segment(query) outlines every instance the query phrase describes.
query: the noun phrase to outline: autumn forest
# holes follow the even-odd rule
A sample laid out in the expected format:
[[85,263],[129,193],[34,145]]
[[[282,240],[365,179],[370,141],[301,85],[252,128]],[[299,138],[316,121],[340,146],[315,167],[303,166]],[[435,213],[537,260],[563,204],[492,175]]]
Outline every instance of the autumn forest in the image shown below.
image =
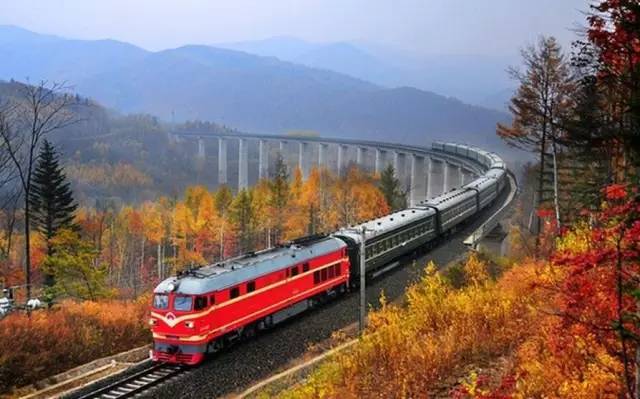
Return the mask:
[[[585,3],[584,21],[570,48],[564,48],[554,36],[543,36],[522,47],[519,66],[507,70],[516,87],[508,103],[509,121],[498,122],[489,136],[497,138],[525,161],[508,162],[519,183],[515,204],[501,224],[509,244],[507,253],[470,250],[448,265],[429,262],[407,288],[401,300],[391,302],[383,295],[373,300],[366,329],[350,349],[335,354],[289,386],[264,391],[257,397],[312,398],[407,397],[499,398],[550,397],[583,398],[640,398],[640,51],[640,2],[636,0],[603,0]],[[0,395],[17,396],[23,387],[93,360],[149,344],[148,310],[154,287],[162,280],[183,271],[279,245],[304,236],[327,233],[406,208],[408,189],[391,165],[376,174],[352,164],[338,172],[313,167],[304,179],[302,171],[289,165],[286,153],[274,152],[268,176],[246,190],[211,184],[212,166],[192,159],[193,149],[172,139],[170,132],[193,131],[242,135],[232,127],[205,121],[167,122],[147,114],[121,114],[75,92],[64,83],[10,81],[0,81],[0,289]],[[445,239],[461,239],[451,233]]]

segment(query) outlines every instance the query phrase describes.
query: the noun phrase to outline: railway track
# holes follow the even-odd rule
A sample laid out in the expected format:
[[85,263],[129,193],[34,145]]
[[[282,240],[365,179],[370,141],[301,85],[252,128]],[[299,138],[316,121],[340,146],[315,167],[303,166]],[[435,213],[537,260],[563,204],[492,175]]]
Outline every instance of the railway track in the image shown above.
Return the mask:
[[[100,396],[108,392],[101,389],[88,393],[82,392],[83,396],[72,395],[68,398],[117,398],[137,396],[141,398],[156,398],[160,399],[170,397],[192,399],[230,395],[272,375],[274,370],[284,367],[294,359],[307,353],[309,344],[329,339],[333,332],[357,321],[358,315],[358,295],[347,295],[281,326],[235,347],[231,350],[222,352],[204,362],[197,367],[189,368],[189,373],[179,372],[175,374],[176,378],[168,377],[163,380],[171,379],[171,383],[154,383],[155,389],[148,386],[137,391],[118,396]],[[431,259],[441,266],[453,260],[459,254],[469,249],[461,242],[486,221],[487,217],[497,211],[507,198],[506,190],[495,205],[489,208],[475,221],[426,254],[417,258],[414,266],[405,262],[381,278],[373,279],[367,287],[367,295],[373,307],[377,307],[377,298],[384,292],[389,301],[404,295],[406,286],[420,278],[424,265]],[[122,386],[122,381],[132,379],[150,369],[146,369],[114,382],[109,387]]]
[[151,388],[168,379],[181,373],[186,369],[184,366],[164,364],[155,364],[134,374],[123,378],[106,386],[87,393],[77,398],[80,399],[112,399],[129,398],[139,394]]

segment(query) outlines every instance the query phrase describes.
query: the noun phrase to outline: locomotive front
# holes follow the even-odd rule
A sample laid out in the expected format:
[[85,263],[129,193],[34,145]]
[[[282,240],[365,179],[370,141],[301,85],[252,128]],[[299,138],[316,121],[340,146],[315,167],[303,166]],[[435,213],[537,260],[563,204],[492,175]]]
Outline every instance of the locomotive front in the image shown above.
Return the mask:
[[178,289],[180,282],[179,278],[172,277],[159,284],[155,289],[151,309],[149,323],[153,334],[154,346],[151,354],[152,360],[157,361],[194,365],[202,361],[207,348],[207,333],[210,327],[206,321],[205,301],[207,297],[180,293]]

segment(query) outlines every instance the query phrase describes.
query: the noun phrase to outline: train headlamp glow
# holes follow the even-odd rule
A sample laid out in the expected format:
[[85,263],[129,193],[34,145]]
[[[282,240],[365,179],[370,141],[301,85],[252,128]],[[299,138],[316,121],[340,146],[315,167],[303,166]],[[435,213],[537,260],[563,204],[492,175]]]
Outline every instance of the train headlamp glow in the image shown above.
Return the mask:
[[168,290],[171,292],[175,291],[177,287],[176,284],[172,283],[169,283],[167,286]]
[[195,322],[193,321],[186,321],[185,324],[186,327],[192,329],[195,327]]
[[155,326],[157,324],[157,320],[153,318],[150,318],[148,321],[149,325],[151,326]]

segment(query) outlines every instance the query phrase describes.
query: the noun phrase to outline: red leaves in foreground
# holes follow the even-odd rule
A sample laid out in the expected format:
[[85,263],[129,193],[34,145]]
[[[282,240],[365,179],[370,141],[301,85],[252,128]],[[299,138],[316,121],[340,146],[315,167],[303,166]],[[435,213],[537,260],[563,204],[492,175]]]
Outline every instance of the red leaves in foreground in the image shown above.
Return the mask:
[[[610,355],[619,359],[624,367],[623,383],[629,395],[633,392],[632,370],[634,366],[632,351],[639,345],[637,338],[640,330],[637,319],[640,277],[640,198],[628,194],[635,192],[625,185],[617,184],[606,187],[603,191],[606,200],[601,211],[592,215],[592,220],[589,227],[577,227],[572,233],[577,236],[581,234],[584,238],[573,246],[567,244],[553,256],[554,263],[565,268],[566,275],[559,287],[559,309],[562,319],[562,328],[584,336],[595,337],[598,343],[602,345]],[[559,340],[557,348],[562,351],[574,344],[574,339]]]

